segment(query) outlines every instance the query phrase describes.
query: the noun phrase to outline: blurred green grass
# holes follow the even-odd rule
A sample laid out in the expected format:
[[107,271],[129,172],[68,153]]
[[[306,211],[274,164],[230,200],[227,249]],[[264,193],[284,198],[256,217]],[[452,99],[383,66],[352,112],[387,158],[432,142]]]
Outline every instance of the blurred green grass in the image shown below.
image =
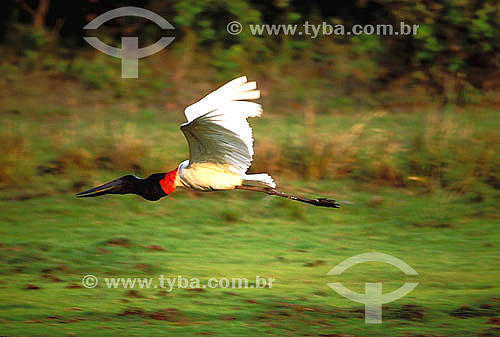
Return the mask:
[[[487,323],[499,314],[498,285],[498,217],[495,200],[472,205],[465,197],[443,192],[422,196],[386,187],[373,193],[354,190],[346,183],[327,181],[320,183],[309,183],[307,188],[290,182],[283,184],[289,189],[306,193],[309,189],[345,202],[338,211],[310,207],[244,191],[198,195],[176,192],[158,203],[147,202],[135,196],[113,197],[80,200],[68,194],[21,201],[1,201],[0,212],[2,309],[0,319],[2,333],[9,335],[61,336],[74,334],[87,336],[172,334],[187,335],[203,334],[232,335],[323,335],[327,334],[383,336],[418,335],[446,335],[469,336],[494,331],[494,325]],[[271,289],[208,289],[198,292],[174,288],[169,294],[155,289],[136,289],[140,297],[128,295],[128,289],[107,289],[103,277],[132,277],[157,278],[162,274],[168,277],[200,278],[202,283],[213,277],[220,278],[245,277],[251,280],[258,276],[277,279]],[[420,282],[419,286],[406,297],[384,306],[384,323],[376,326],[364,324],[363,307],[336,294],[325,283],[339,281],[354,291],[363,292],[364,282],[383,282],[384,293],[399,288],[403,282]],[[327,276],[329,270],[348,257],[372,250],[402,258],[420,274],[410,278],[393,267],[376,263],[355,266],[339,277]],[[93,289],[67,287],[81,284],[81,278],[88,273],[97,276],[102,284]],[[162,310],[176,314],[161,321],[150,316]],[[471,308],[468,315],[452,314],[464,306]],[[145,314],[122,315],[126,311],[140,310]],[[35,285],[41,289],[25,289],[28,284]]]

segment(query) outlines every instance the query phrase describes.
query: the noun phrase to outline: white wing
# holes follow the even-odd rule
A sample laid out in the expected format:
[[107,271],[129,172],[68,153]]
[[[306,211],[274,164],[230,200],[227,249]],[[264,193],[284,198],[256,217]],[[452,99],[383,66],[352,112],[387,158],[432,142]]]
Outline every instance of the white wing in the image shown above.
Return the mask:
[[234,171],[244,174],[251,164],[253,153],[253,143],[252,130],[246,119],[250,117],[259,117],[262,111],[260,104],[249,102],[243,100],[259,99],[260,91],[256,89],[256,82],[247,82],[247,78],[244,76],[233,80],[185,109],[187,123],[181,124],[181,129],[188,141],[190,152],[189,164],[199,163],[230,164]]

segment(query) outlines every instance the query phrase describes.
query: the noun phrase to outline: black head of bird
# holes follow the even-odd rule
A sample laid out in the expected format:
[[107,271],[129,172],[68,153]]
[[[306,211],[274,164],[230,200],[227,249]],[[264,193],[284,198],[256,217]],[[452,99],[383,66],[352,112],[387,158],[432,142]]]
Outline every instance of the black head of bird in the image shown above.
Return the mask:
[[91,189],[75,194],[79,197],[94,197],[109,194],[130,194],[128,193],[136,194],[150,201],[155,201],[167,195],[162,187],[162,183],[166,176],[164,172],[150,175],[147,179],[143,179],[133,175],[127,175]]

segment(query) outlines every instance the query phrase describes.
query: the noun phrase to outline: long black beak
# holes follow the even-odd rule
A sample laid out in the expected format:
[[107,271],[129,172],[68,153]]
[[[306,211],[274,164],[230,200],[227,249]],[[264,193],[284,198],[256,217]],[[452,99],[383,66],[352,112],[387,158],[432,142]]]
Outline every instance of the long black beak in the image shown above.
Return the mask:
[[108,194],[121,194],[126,192],[123,190],[124,184],[123,178],[120,178],[94,188],[76,194],[77,197],[94,197],[103,195]]

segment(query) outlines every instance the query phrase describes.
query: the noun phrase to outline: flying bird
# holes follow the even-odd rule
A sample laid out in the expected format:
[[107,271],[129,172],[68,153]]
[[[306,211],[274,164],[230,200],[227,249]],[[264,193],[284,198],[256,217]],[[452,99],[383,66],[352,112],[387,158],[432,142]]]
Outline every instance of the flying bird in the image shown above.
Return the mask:
[[245,75],[229,82],[188,107],[184,111],[187,121],[180,126],[189,146],[189,159],[179,164],[177,168],[169,172],[153,174],[144,179],[131,175],[127,175],[97,187],[75,194],[79,197],[93,197],[109,194],[124,194],[133,193],[151,201],[155,201],[170,194],[178,187],[203,192],[239,189],[266,193],[318,206],[336,208],[340,206],[333,200],[324,198],[310,199],[287,194],[276,190],[276,185],[272,177],[268,173],[252,174],[246,174],[254,155],[252,130],[246,119],[250,117],[259,117],[262,112],[261,105],[250,101],[260,98],[260,91],[256,89],[256,82],[248,82]]

